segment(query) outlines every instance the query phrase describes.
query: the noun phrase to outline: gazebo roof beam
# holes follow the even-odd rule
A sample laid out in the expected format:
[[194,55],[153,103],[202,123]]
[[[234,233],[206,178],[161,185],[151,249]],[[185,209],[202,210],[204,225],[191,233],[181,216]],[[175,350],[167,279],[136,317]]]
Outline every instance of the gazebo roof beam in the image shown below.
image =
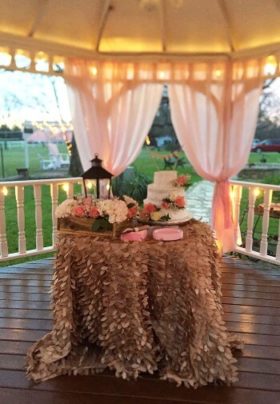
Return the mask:
[[217,0],[220,9],[224,19],[225,20],[226,32],[227,39],[230,47],[231,52],[235,52],[236,50],[235,42],[233,36],[232,22],[230,16],[225,0]]
[[102,10],[100,18],[100,21],[97,34],[97,38],[95,47],[95,51],[98,52],[100,47],[100,45],[102,38],[103,34],[106,24],[110,11],[114,10],[113,9],[113,7],[111,4],[111,0],[104,0],[104,4]]
[[47,8],[49,1],[50,0],[41,0],[40,5],[37,12],[36,16],[34,20],[31,28],[27,36],[31,38],[33,37],[36,31],[44,16],[46,8]]
[[166,5],[165,0],[161,0],[160,3],[159,11],[160,17],[160,24],[161,34],[162,48],[162,52],[166,52],[167,50],[167,43],[166,26],[167,28],[166,19]]

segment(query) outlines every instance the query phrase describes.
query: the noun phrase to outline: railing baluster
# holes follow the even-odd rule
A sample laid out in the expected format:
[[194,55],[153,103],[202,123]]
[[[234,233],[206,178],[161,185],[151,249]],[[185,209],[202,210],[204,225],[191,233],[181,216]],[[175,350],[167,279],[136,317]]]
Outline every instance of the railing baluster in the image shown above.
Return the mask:
[[26,244],[25,227],[25,223],[24,202],[24,186],[20,185],[19,185],[15,187],[15,191],[17,210],[18,233],[18,245],[19,253],[21,254],[25,254],[26,250]]
[[73,185],[75,184],[71,183],[68,183],[68,185],[67,198],[71,198],[69,199],[73,198],[74,192],[74,187]]
[[56,183],[52,183],[50,187],[51,198],[52,208],[52,245],[54,246],[56,245],[57,233],[57,221],[55,215],[55,211],[57,207],[58,203],[58,184]]
[[270,217],[269,212],[270,214],[270,208],[272,197],[272,190],[266,189],[264,192],[264,207],[262,225],[262,231],[260,249],[260,254],[263,256],[267,255],[268,241],[268,237],[269,221]]
[[242,192],[243,189],[242,186],[236,186],[235,184],[233,193],[234,197],[234,209],[235,227],[236,243],[239,244],[240,244],[240,237],[241,239],[240,230],[239,220],[240,214],[240,207]]
[[253,235],[254,217],[254,213],[255,203],[256,197],[254,193],[254,189],[250,186],[249,191],[248,211],[247,222],[246,245],[245,246],[247,252],[252,252],[253,246]]
[[35,208],[36,231],[36,249],[40,252],[43,248],[43,241],[42,220],[42,215],[41,194],[41,185],[37,184],[32,188],[34,188]]
[[6,232],[6,228],[5,209],[5,202],[4,187],[0,187],[0,251],[2,258],[4,258],[8,256],[8,248]]

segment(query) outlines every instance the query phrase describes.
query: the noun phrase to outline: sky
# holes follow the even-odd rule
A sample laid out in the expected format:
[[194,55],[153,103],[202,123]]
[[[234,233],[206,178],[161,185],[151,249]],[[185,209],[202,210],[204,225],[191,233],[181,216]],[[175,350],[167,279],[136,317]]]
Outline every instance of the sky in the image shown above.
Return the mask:
[[[20,125],[25,121],[63,121],[70,122],[71,120],[67,95],[67,90],[63,78],[54,76],[50,76],[25,72],[13,71],[7,71],[0,69],[0,124],[8,122],[8,126],[13,126],[13,124]],[[57,94],[58,103],[55,94]]]

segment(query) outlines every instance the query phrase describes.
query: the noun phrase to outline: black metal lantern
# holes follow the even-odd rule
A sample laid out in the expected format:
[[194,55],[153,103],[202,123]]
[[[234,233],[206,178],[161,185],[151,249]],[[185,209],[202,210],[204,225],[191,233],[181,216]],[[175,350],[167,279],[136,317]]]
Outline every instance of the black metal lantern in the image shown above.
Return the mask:
[[96,180],[96,194],[97,198],[100,198],[100,187],[102,180],[107,179],[109,179],[108,198],[110,198],[111,184],[111,179],[113,175],[102,167],[102,160],[98,158],[98,155],[96,154],[94,159],[91,160],[91,164],[92,164],[91,168],[86,171],[82,174],[84,191],[85,196],[87,197],[87,192],[86,181],[87,179]]

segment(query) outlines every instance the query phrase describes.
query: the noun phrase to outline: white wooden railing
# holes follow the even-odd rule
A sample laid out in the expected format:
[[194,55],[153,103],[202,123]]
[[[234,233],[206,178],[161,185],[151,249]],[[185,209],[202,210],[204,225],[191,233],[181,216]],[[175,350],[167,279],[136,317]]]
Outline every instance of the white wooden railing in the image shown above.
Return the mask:
[[[237,223],[236,234],[238,234],[238,238],[236,241],[236,247],[235,251],[242,254],[279,265],[280,265],[280,219],[271,216],[270,211],[272,201],[277,201],[274,197],[277,191],[280,196],[280,186],[275,185],[238,181],[231,181],[232,189],[231,197],[234,203],[234,215],[238,219]],[[255,209],[259,203],[263,203],[263,212],[260,216]],[[269,238],[270,240],[273,232],[274,237],[273,246],[269,248]],[[256,224],[257,220],[260,224],[260,237],[256,237],[258,229]],[[241,232],[240,233],[238,224],[239,223]],[[280,199],[278,195],[278,202],[280,202]],[[242,204],[242,213],[241,211]]]
[[[76,178],[52,179],[43,180],[10,182],[0,182],[0,261],[44,253],[51,252],[55,250],[57,228],[56,224],[55,211],[58,203],[67,198],[73,196],[75,185],[75,193],[81,193],[82,178]],[[234,203],[234,214],[238,218],[236,232],[238,235],[239,229],[238,222],[243,234],[238,238],[235,251],[258,259],[271,262],[280,265],[280,220],[270,218],[270,207],[274,197],[274,192],[280,192],[280,186],[265,184],[253,183],[238,181],[231,181],[232,189],[232,196]],[[27,249],[27,234],[31,233],[26,231],[25,196],[25,190],[27,187],[32,188],[34,197],[34,212],[31,212],[35,219],[35,248]],[[44,214],[42,200],[42,187],[49,187],[49,195],[51,207],[51,226],[52,240],[47,246],[44,240],[44,233],[43,224]],[[12,232],[17,235],[17,251],[12,251],[9,247],[9,242],[11,238],[11,234],[7,236],[6,216],[12,202],[14,205],[14,215],[13,220],[9,219],[8,224],[17,230]],[[256,243],[255,224],[257,217],[255,213],[255,208],[258,203],[264,203],[264,209],[263,214],[260,218],[261,226],[261,234],[257,248]],[[269,243],[269,227],[272,219],[279,226],[274,233],[276,237],[273,254],[268,247]]]
[[[40,254],[55,251],[56,235],[57,229],[56,224],[55,211],[59,201],[73,196],[74,190],[74,185],[78,183],[79,187],[78,192],[81,192],[82,178],[66,178],[62,179],[54,179],[26,181],[0,182],[0,261],[12,259],[20,257]],[[25,202],[24,194],[27,187],[33,187],[34,203],[34,214],[36,229],[35,240],[36,244],[35,248],[27,250]],[[43,218],[44,213],[42,209],[42,187],[47,185],[50,193],[51,213],[52,227],[51,225],[52,237],[52,241],[50,245],[45,245],[43,234]],[[9,221],[8,225],[17,228],[17,243],[18,247],[17,251],[10,251],[9,242],[7,235],[7,225],[6,216],[11,204],[15,203],[15,212],[14,219]],[[14,195],[15,201],[11,200],[14,198],[10,195]],[[8,203],[7,198],[10,198]]]

